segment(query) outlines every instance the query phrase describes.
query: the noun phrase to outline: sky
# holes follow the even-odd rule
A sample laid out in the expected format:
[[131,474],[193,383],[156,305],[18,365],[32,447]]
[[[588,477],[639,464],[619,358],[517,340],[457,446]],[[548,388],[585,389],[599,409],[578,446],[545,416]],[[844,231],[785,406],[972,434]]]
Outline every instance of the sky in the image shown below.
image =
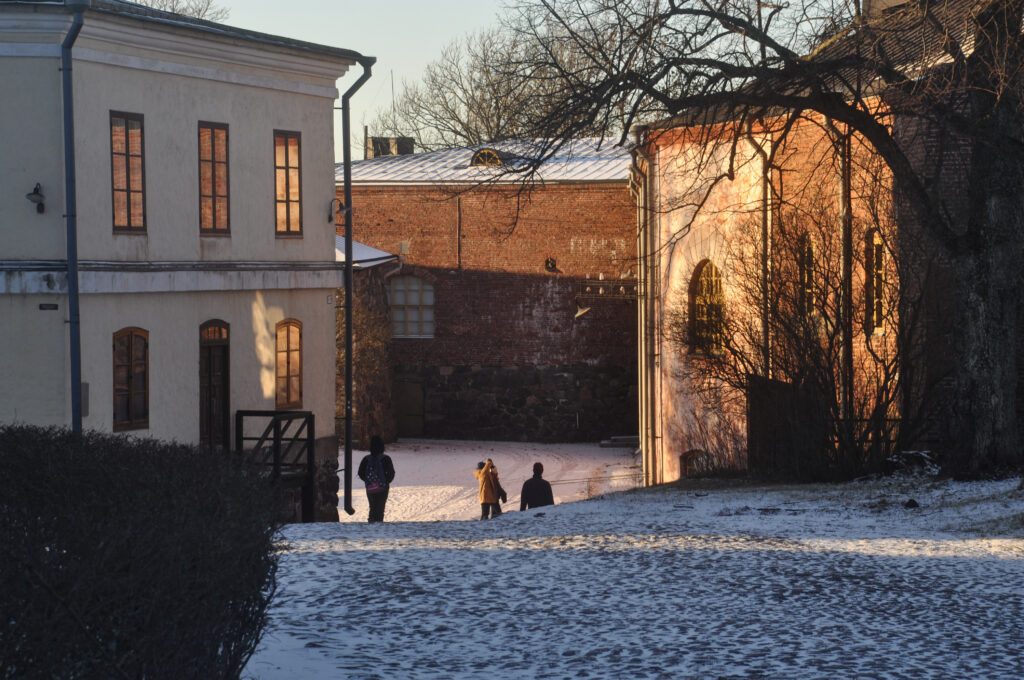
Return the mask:
[[[361,159],[362,126],[371,122],[378,108],[391,105],[393,80],[396,96],[400,91],[403,79],[413,81],[418,79],[425,65],[439,57],[443,47],[459,37],[498,24],[497,16],[507,0],[288,0],[220,0],[219,4],[231,10],[224,24],[351,50],[377,58],[372,78],[352,97],[350,119],[353,136],[353,159]],[[363,71],[356,65],[337,85],[343,93]],[[339,111],[335,117],[336,158],[341,160],[341,116]]]

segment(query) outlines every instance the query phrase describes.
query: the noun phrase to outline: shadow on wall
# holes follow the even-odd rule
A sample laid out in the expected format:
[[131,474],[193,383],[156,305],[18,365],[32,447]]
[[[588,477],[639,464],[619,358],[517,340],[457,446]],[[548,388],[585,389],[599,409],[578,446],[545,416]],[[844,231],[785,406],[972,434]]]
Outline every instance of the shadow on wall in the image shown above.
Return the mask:
[[[636,307],[634,299],[580,298],[587,281],[550,274],[546,276],[405,266],[399,275],[430,284],[431,294],[411,299],[404,281],[390,306],[386,301],[394,277],[387,281],[370,271],[360,273],[354,285],[354,441],[361,441],[374,431],[402,436],[466,439],[540,441],[593,441],[637,431]],[[338,309],[338,427],[344,432],[344,309]],[[584,315],[577,314],[581,306],[591,308]]]

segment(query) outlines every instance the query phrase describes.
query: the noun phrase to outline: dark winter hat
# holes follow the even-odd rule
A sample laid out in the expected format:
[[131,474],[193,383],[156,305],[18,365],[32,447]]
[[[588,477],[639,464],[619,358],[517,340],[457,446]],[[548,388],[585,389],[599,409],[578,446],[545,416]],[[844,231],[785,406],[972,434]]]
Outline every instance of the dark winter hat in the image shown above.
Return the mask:
[[375,455],[379,455],[383,453],[385,449],[384,442],[380,436],[375,435],[371,438],[370,445],[370,450],[371,454]]
[[536,476],[542,474],[544,469],[542,463],[536,461],[533,466],[533,472]]
[[485,467],[485,463],[483,461],[479,461],[477,465],[477,470],[483,469]]

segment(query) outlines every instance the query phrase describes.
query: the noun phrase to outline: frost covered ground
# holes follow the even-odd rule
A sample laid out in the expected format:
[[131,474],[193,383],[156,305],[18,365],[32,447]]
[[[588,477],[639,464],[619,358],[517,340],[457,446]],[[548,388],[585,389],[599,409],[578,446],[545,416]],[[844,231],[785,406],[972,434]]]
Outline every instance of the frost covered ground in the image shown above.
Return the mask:
[[[302,678],[360,679],[675,678],[893,678],[1024,678],[1024,495],[1017,479],[972,484],[909,476],[836,485],[755,486],[739,482],[694,481],[674,487],[617,492],[633,485],[632,455],[596,446],[409,441],[389,448],[398,472],[384,524],[365,525],[366,500],[356,479],[356,515],[337,524],[291,525],[282,534],[289,547],[281,558],[278,592],[265,636],[244,677],[266,680]],[[479,516],[472,468],[487,456],[493,457],[510,498],[504,515],[491,521],[467,521]],[[559,505],[518,513],[518,492],[535,459],[545,463]],[[903,507],[912,497],[919,507]]]

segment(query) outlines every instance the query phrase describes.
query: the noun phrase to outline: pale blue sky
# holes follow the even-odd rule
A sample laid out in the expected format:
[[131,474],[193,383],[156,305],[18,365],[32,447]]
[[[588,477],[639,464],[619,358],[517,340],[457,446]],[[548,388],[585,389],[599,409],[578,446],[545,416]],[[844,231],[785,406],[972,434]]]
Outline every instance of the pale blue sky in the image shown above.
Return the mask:
[[[220,4],[230,9],[229,25],[352,50],[377,58],[372,77],[352,99],[351,121],[353,136],[353,159],[361,159],[362,125],[371,121],[377,108],[390,105],[393,73],[395,93],[399,92],[402,79],[417,80],[425,65],[439,56],[442,48],[454,39],[476,30],[498,24],[497,15],[507,0],[218,0]],[[337,84],[343,93],[363,70],[357,66]],[[341,112],[336,117],[336,157],[341,158]]]

